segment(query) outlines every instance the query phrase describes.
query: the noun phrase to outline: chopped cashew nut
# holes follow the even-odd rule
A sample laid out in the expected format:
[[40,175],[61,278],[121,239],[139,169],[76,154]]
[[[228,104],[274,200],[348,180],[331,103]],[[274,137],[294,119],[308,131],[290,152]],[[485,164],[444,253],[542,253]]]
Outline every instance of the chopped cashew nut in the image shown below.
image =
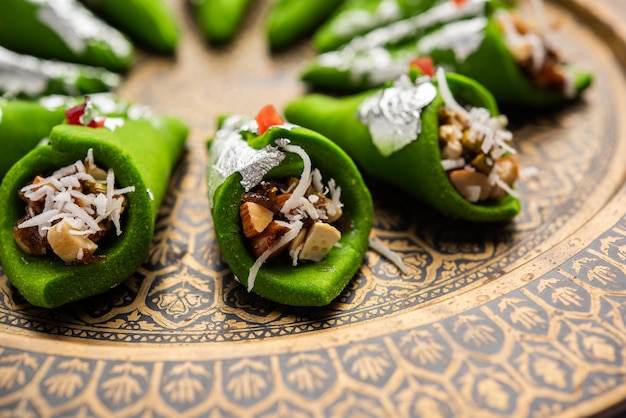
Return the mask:
[[92,263],[106,256],[94,256],[94,251],[98,248],[97,241],[114,229],[117,236],[121,234],[120,218],[127,205],[125,194],[134,191],[134,186],[119,189],[115,188],[115,176],[112,169],[106,171],[96,166],[93,156],[93,152],[90,148],[84,161],[77,161],[73,164],[57,170],[48,177],[36,176],[32,183],[20,189],[20,197],[27,203],[26,216],[17,223],[13,233],[16,243],[27,253],[37,255],[45,255],[49,249],[67,263]]
[[93,241],[86,236],[77,234],[78,230],[73,227],[69,218],[65,218],[48,230],[47,236],[48,242],[53,252],[63,260],[68,263],[80,261],[92,255],[98,247]]

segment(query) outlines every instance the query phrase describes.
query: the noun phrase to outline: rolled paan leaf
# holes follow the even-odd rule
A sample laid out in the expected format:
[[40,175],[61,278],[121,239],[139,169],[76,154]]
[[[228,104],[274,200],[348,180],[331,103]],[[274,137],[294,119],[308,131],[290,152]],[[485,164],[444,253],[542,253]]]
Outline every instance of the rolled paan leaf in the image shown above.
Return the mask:
[[326,136],[346,151],[366,174],[395,186],[411,197],[428,204],[447,216],[475,222],[493,222],[511,219],[520,211],[520,203],[513,188],[517,175],[517,166],[511,156],[515,152],[512,146],[512,134],[504,129],[505,120],[498,116],[497,106],[491,94],[481,85],[465,77],[453,74],[443,76],[440,70],[436,79],[421,75],[414,80],[403,76],[393,85],[380,90],[342,98],[336,98],[319,94],[306,95],[290,103],[284,111],[288,120],[317,131]]
[[67,106],[72,106],[76,103],[73,98],[63,97],[59,100],[42,99],[37,101],[33,100],[14,100],[0,99],[0,146],[2,150],[0,154],[0,179],[2,179],[11,166],[36,146],[47,140],[52,128],[65,120],[65,113]]
[[[2,150],[0,154],[0,181],[11,166],[38,145],[46,144],[51,131],[54,126],[64,123],[66,119],[65,112],[84,100],[83,98],[72,97],[60,95],[53,95],[34,100],[12,99],[0,99],[0,146]],[[91,104],[99,114],[111,116],[121,116],[142,113],[141,106],[133,106],[119,99],[116,95],[109,93],[100,93],[89,96]]]
[[316,31],[313,37],[313,44],[318,52],[327,52],[336,49],[347,43],[356,36],[360,36],[377,28],[404,19],[417,15],[430,8],[435,4],[450,1],[448,0],[348,0],[343,3]]
[[368,241],[373,222],[373,205],[369,191],[355,165],[345,152],[320,134],[304,128],[284,123],[280,118],[261,112],[256,119],[234,116],[227,118],[209,144],[210,161],[208,171],[209,197],[217,240],[223,257],[238,280],[251,291],[267,299],[288,305],[303,306],[325,306],[338,296],[359,269],[369,245]]
[[135,54],[134,47],[127,37],[95,16],[84,6],[76,0],[1,0],[0,5],[0,45],[19,53],[36,56],[42,58],[78,63],[92,66],[103,67],[116,72],[126,72],[134,61]]
[[183,150],[187,135],[187,127],[179,120],[166,117],[110,118],[107,125],[104,119],[91,117],[87,107],[78,106],[67,111],[68,119],[73,123],[79,122],[85,126],[66,124],[53,127],[48,145],[37,147],[13,165],[0,184],[0,198],[4,203],[0,218],[0,262],[8,279],[31,304],[43,307],[54,307],[104,292],[125,280],[141,265],[148,253],[158,209],[165,195],[170,175]]
[[119,75],[102,68],[42,59],[32,56],[19,54],[4,48],[0,47],[0,95],[5,95],[10,97],[25,98],[31,99],[54,94],[75,96],[93,93],[111,91],[120,85],[121,79]]
[[267,37],[271,50],[275,51],[282,50],[294,44],[307,36],[312,34],[319,25],[326,20],[329,15],[345,0],[317,0],[313,1],[291,0],[274,0],[266,20],[266,29]]
[[179,41],[180,33],[179,25],[173,12],[165,0],[80,0],[96,14],[128,36],[139,45],[152,51],[165,54],[172,54],[176,49]]
[[542,27],[535,32],[506,4],[491,0],[467,0],[459,6],[452,1],[439,4],[419,15],[378,29],[355,39],[339,50],[319,55],[303,73],[301,78],[316,88],[356,92],[380,86],[404,73],[408,63],[416,57],[427,56],[433,58],[435,64],[478,81],[490,90],[499,104],[514,107],[551,107],[576,99],[592,83],[592,74],[564,61],[555,48],[547,41],[548,30]]
[[250,0],[195,0],[191,2],[196,21],[205,38],[209,43],[217,45],[228,43],[235,37],[240,28],[251,3]]

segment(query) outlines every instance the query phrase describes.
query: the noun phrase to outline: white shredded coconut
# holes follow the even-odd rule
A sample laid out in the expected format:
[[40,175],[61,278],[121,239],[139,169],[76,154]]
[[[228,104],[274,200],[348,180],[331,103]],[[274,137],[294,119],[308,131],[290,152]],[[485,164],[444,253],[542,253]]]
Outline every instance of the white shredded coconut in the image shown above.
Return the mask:
[[465,108],[458,104],[450,90],[445,75],[445,71],[442,67],[438,67],[436,74],[436,78],[438,83],[439,93],[444,101],[446,107],[460,114],[465,118],[469,118],[469,114]]
[[542,0],[532,0],[534,10],[535,18],[539,23],[537,33],[530,32],[523,34],[519,33],[516,27],[510,12],[503,10],[498,10],[493,14],[503,29],[505,41],[515,56],[517,51],[524,51],[530,47],[530,52],[531,64],[533,71],[538,72],[543,68],[548,55],[547,38],[548,32]]
[[313,168],[313,173],[312,184],[316,192],[320,193],[324,193],[324,189],[322,181],[322,176],[320,172],[316,167],[314,170]]
[[391,262],[398,267],[402,274],[408,274],[408,268],[399,255],[374,237],[370,237],[369,242],[369,246],[374,250]]
[[[328,218],[328,215],[335,216],[343,205],[340,200],[341,188],[337,186],[334,179],[329,179],[327,188],[330,198],[326,208],[327,214],[321,209],[317,209],[314,205],[320,198],[315,195],[305,196],[308,189],[312,186],[316,192],[326,194],[322,179],[322,175],[318,169],[312,169],[312,163],[310,157],[302,147],[290,144],[289,140],[283,138],[276,141],[277,145],[285,151],[297,154],[303,161],[304,167],[297,185],[289,190],[291,196],[282,206],[281,211],[288,222],[276,220],[276,223],[289,229],[280,239],[280,240],[261,254],[250,269],[248,277],[248,292],[253,289],[256,276],[260,268],[275,251],[294,240],[303,228],[303,219],[308,218],[315,220]],[[293,266],[297,266],[299,254],[303,247],[303,243],[289,251]]]
[[496,183],[498,187],[499,187],[515,198],[519,198],[519,194],[507,184],[507,183],[500,179],[498,179]]
[[280,211],[289,218],[290,212],[301,204],[302,198],[304,198],[306,192],[312,181],[311,170],[311,161],[308,155],[301,147],[287,144],[281,147],[286,151],[294,153],[300,156],[303,160],[304,166],[299,183],[293,192],[290,198],[286,201]]
[[294,239],[298,234],[302,228],[303,224],[301,221],[296,221],[292,223],[285,223],[284,225],[291,229],[281,237],[279,241],[269,248],[258,257],[253,265],[250,269],[247,281],[247,289],[249,293],[254,287],[256,277],[260,268],[265,262],[274,252]]
[[331,178],[328,183],[329,190],[331,198],[331,201],[327,207],[330,216],[333,216],[338,213],[343,206],[343,204],[340,200],[341,194],[341,187],[336,185],[335,180]]
[[441,161],[442,166],[445,171],[448,171],[456,169],[461,168],[466,164],[465,160],[462,158],[458,158],[460,159],[445,159]]
[[533,166],[528,166],[519,170],[519,177],[523,179],[534,177],[535,177],[539,174],[539,170],[537,167]]
[[[502,156],[509,154],[517,154],[511,143],[513,137],[512,133],[504,128],[508,121],[504,116],[492,116],[486,108],[473,107],[468,110],[462,107],[454,98],[447,83],[444,70],[440,67],[437,71],[437,79],[440,93],[447,108],[462,115],[469,123],[468,139],[470,142],[481,141],[481,151],[485,154],[487,161],[492,163]],[[501,187],[505,182],[501,180],[495,167],[490,173],[488,177],[489,184],[493,186],[497,185],[513,196],[517,196],[511,187]],[[460,159],[444,159],[441,163],[445,171],[457,169],[470,164],[461,157]],[[481,190],[479,186],[473,188],[467,187],[463,194],[471,202],[478,202]]]
[[19,224],[18,228],[37,227],[42,238],[56,221],[65,219],[69,220],[73,228],[72,233],[78,235],[89,235],[94,234],[102,230],[99,223],[110,219],[115,227],[117,236],[121,234],[120,216],[122,211],[123,195],[135,191],[134,186],[126,187],[122,189],[115,189],[115,177],[113,169],[109,169],[105,183],[107,193],[89,194],[83,194],[81,180],[95,182],[94,178],[86,172],[85,164],[90,168],[96,167],[93,157],[93,150],[89,149],[84,163],[80,161],[57,170],[50,176],[23,187],[20,191],[26,199],[35,202],[45,198],[43,212],[32,217]]
[[292,265],[293,267],[297,266],[300,253],[304,246],[304,244],[300,244],[295,248],[291,250],[290,250],[289,254],[292,260]]
[[124,118],[121,118],[109,117],[105,119],[104,123],[104,127],[109,130],[111,131],[115,131],[115,129],[120,128],[124,126],[125,122]]

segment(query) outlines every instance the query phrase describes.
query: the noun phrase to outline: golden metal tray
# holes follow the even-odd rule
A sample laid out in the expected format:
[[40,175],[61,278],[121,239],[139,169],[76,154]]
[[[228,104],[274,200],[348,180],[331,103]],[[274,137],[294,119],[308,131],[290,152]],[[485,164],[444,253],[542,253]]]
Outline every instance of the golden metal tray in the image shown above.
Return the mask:
[[347,290],[330,307],[311,309],[282,307],[249,294],[234,281],[216,246],[204,186],[205,140],[214,132],[216,116],[227,113],[253,114],[268,102],[280,107],[305,90],[297,75],[312,51],[305,45],[279,55],[268,55],[262,24],[267,2],[256,2],[240,36],[225,49],[209,48],[202,40],[183,1],[174,3],[184,26],[184,39],[176,59],[144,55],[120,90],[122,97],[149,105],[157,112],[181,116],[193,127],[188,150],[172,180],[148,260],[129,280],[106,294],[50,311],[29,306],[14,290],[4,276],[0,277],[0,416],[117,416],[391,417],[395,416],[458,417],[564,417],[614,414],[626,403],[626,121],[623,116],[626,105],[626,4],[621,0],[561,0],[548,4],[549,17],[559,28],[554,40],[570,60],[585,65],[597,75],[594,83],[581,102],[555,112],[511,116],[522,166],[538,167],[538,175],[521,182],[524,211],[513,223],[502,226],[479,226],[446,220],[424,207],[407,201],[397,192],[372,185],[376,206],[375,237],[403,256],[411,271],[406,276],[372,250]]

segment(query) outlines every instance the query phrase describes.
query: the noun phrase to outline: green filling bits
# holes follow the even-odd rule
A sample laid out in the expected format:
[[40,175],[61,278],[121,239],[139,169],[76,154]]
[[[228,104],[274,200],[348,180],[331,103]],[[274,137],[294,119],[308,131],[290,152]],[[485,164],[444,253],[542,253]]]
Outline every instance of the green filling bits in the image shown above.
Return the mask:
[[43,58],[103,67],[116,72],[126,72],[135,60],[135,48],[123,34],[97,18],[81,4],[75,0],[1,0],[0,5],[0,45],[16,52]]
[[198,0],[192,2],[192,7],[194,11],[197,24],[208,42],[215,45],[220,45],[230,42],[236,35],[251,4],[250,0]]
[[[157,211],[165,195],[170,175],[183,150],[187,135],[187,127],[176,119],[161,117],[134,119],[125,119],[123,125],[113,130],[70,125],[58,125],[51,131],[49,145],[37,147],[17,162],[5,176],[0,187],[0,198],[5,204],[4,209],[0,214],[0,261],[8,278],[26,299],[35,306],[54,307],[104,292],[128,278],[147,256],[152,238]],[[121,224],[122,234],[103,241],[97,253],[106,256],[105,260],[89,264],[70,265],[53,255],[38,256],[26,254],[16,243],[13,237],[13,230],[17,223],[25,214],[25,204],[18,195],[18,191],[40,174],[46,175],[85,158],[89,149],[93,149],[93,156],[99,167],[114,170],[118,188],[134,186],[134,191],[126,194],[128,205],[122,216]]]
[[[253,292],[267,299],[288,305],[301,306],[325,306],[337,297],[358,270],[369,245],[369,236],[373,222],[373,205],[369,191],[351,159],[338,147],[320,134],[300,127],[282,125],[270,127],[262,136],[255,134],[256,125],[251,130],[240,125],[228,135],[232,145],[225,147],[216,138],[209,142],[210,164],[208,169],[209,191],[215,232],[223,257],[236,277],[245,285],[249,286],[248,277],[256,260],[243,233],[243,228],[239,210],[245,189],[242,183],[247,184],[251,174],[257,174],[255,164],[264,165],[258,161],[254,162],[254,150],[264,153],[272,153],[269,159],[274,161],[273,168],[261,176],[265,180],[300,177],[304,167],[302,158],[297,154],[285,151],[283,160],[275,159],[274,153],[278,152],[277,141],[288,140],[290,145],[301,147],[310,157],[312,167],[320,170],[324,183],[332,178],[341,189],[341,201],[343,205],[343,216],[336,222],[341,234],[340,240],[320,262],[300,262],[294,267],[289,256],[283,255],[262,264],[254,281]],[[220,156],[240,147],[252,153],[249,166],[224,177],[223,165]]]
[[[439,93],[421,112],[421,131],[414,141],[397,151],[384,156],[374,143],[368,126],[358,118],[359,107],[368,99],[375,95],[378,91],[341,98],[336,98],[319,94],[310,94],[295,100],[286,107],[285,114],[289,121],[312,129],[326,136],[346,151],[366,174],[395,186],[409,196],[432,206],[447,216],[475,222],[493,222],[511,219],[520,211],[520,201],[508,193],[500,202],[473,203],[467,200],[455,189],[442,165],[442,158],[439,141],[439,111],[445,103]],[[464,105],[486,108],[492,115],[498,115],[497,106],[492,95],[481,85],[465,77],[448,73],[447,80],[455,99]]]
[[93,12],[127,35],[139,45],[158,53],[171,54],[176,50],[180,35],[180,29],[172,11],[165,0],[82,0]]

